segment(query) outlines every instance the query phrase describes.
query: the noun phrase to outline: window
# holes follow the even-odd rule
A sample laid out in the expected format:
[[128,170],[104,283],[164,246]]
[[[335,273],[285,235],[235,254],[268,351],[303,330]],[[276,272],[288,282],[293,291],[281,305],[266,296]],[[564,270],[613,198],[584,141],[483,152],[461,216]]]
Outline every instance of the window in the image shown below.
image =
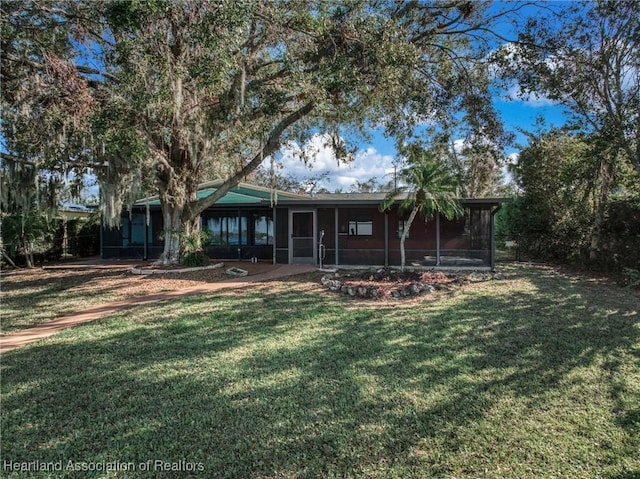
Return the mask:
[[359,214],[352,213],[349,217],[349,235],[356,236],[369,236],[373,235],[373,227],[372,214],[366,213],[357,213]]
[[[145,219],[146,215],[143,213],[135,213],[130,216],[128,216],[122,219],[122,246],[126,247],[127,246],[144,245],[145,239]],[[152,238],[152,229],[151,218],[150,218],[147,234],[150,242]]]
[[131,223],[131,244],[144,244],[145,238],[145,215],[141,214],[137,214],[132,217]]
[[214,217],[208,218],[206,227],[210,235],[209,244],[216,246],[246,245],[248,237],[247,230],[248,222],[246,216],[239,217],[236,215],[220,215]]
[[[398,238],[401,238],[404,231],[406,227],[408,222],[407,220],[402,220],[402,219],[398,221]],[[410,230],[411,229],[407,230],[406,238],[410,238]]]
[[261,215],[255,215],[254,218],[254,245],[273,245],[273,222],[271,216]]

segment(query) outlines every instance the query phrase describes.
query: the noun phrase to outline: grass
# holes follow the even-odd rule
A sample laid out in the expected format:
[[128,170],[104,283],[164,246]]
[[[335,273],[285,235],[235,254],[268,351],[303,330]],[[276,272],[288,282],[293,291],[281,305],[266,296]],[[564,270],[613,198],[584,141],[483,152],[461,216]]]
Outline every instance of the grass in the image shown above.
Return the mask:
[[39,324],[61,315],[68,314],[81,309],[113,300],[123,299],[122,288],[128,279],[124,271],[84,270],[72,271],[52,271],[39,269],[21,270],[8,275],[2,274],[2,313],[0,317],[0,334],[7,334]]
[[[455,294],[403,303],[364,303],[328,293],[311,283],[290,281],[190,298],[135,310],[66,331],[47,340],[2,355],[2,461],[35,461],[77,465],[131,463],[136,471],[91,473],[81,477],[223,477],[234,478],[309,477],[614,478],[640,478],[640,300],[637,293],[563,274],[551,269],[518,267],[509,269],[504,279],[471,285]],[[168,473],[152,461],[151,472],[141,472],[139,464],[151,460],[172,463],[183,471]],[[30,477],[79,477],[66,471],[32,473]]]
[[24,269],[5,274],[0,278],[2,311],[0,318],[0,334],[9,334],[48,321],[57,317],[111,301],[120,301],[136,296],[142,296],[197,285],[203,282],[222,280],[220,271],[214,270],[185,274],[175,277],[168,277],[164,275],[138,276],[129,274],[125,269],[39,269]]

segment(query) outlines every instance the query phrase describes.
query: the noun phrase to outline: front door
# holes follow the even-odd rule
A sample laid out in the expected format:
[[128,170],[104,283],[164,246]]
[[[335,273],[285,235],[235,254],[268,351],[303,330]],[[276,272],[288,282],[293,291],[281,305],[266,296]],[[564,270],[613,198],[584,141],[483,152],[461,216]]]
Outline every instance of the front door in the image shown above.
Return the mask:
[[290,263],[306,263],[315,264],[316,260],[315,247],[315,212],[311,211],[291,211],[290,216],[291,233],[290,244]]

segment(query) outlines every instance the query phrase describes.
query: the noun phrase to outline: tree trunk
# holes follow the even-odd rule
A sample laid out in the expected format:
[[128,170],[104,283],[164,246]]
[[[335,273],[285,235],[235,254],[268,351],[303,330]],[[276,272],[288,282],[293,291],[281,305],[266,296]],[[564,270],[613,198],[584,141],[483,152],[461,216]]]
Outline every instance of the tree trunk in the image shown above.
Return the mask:
[[602,179],[595,209],[595,213],[591,238],[589,254],[589,259],[594,262],[598,257],[601,246],[602,227],[604,220],[604,216],[610,188],[613,182],[612,168],[610,159],[607,155],[603,160],[601,167]]
[[400,242],[401,262],[401,271],[404,271],[405,267],[406,258],[405,249],[405,241],[409,230],[412,223],[415,218],[418,211],[418,207],[414,207],[411,212],[409,217],[403,229]]
[[188,252],[190,253],[200,251],[202,250],[202,240],[200,224],[200,215],[198,215],[194,218],[189,218],[185,213],[183,216],[182,222],[184,230],[184,252]]
[[4,259],[14,268],[19,269],[17,265],[15,263],[8,255],[4,249],[3,247],[1,250],[1,254]]
[[23,251],[25,256],[25,260],[27,264],[27,268],[32,268],[34,267],[34,263],[32,249],[30,244],[30,240],[24,239],[22,241],[23,247]]
[[162,254],[156,263],[164,265],[178,264],[180,260],[187,236],[191,231],[191,221],[189,217],[188,202],[196,198],[198,171],[189,154],[189,150],[179,139],[177,134],[170,146],[165,144],[158,154],[166,159],[156,175],[163,218],[164,238],[164,248]]
[[162,254],[156,263],[163,265],[177,264],[180,261],[182,228],[181,215],[182,211],[178,207],[165,204],[162,205],[164,232],[164,249]]

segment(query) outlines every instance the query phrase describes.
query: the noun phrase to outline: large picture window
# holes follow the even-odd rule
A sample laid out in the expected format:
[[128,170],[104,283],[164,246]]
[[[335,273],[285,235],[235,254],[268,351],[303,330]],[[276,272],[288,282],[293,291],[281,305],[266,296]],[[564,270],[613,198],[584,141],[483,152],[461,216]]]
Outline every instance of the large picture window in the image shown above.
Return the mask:
[[[133,213],[129,219],[129,216],[123,218],[122,225],[122,246],[129,246],[144,245],[145,239],[145,219],[146,215],[143,213]],[[150,220],[148,230],[148,235],[149,241],[151,241],[152,235],[151,218]]]
[[271,217],[266,215],[256,215],[254,218],[254,245],[273,245],[273,221]]
[[373,219],[372,214],[366,213],[351,213],[349,217],[349,235],[356,236],[373,236]]
[[209,240],[209,244],[216,246],[243,245],[247,245],[248,236],[247,231],[247,218],[243,216],[239,217],[236,215],[221,215],[212,218],[208,218],[206,226],[210,236]]

